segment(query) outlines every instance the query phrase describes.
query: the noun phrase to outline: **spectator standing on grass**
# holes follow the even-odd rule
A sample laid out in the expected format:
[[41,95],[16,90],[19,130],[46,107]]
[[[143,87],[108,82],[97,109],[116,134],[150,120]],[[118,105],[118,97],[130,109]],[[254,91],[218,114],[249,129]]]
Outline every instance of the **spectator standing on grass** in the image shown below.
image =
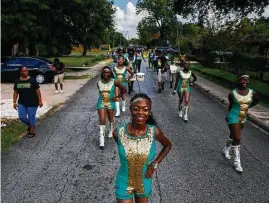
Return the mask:
[[55,87],[56,91],[55,89],[55,94],[59,93],[58,88],[58,82],[60,85],[60,90],[61,88],[60,92],[63,93],[63,83],[65,67],[64,63],[60,62],[60,61],[57,57],[56,59],[55,57],[53,66],[54,70],[54,75],[55,73],[54,80]]
[[23,67],[19,69],[20,73],[20,78],[16,81],[14,85],[13,102],[13,109],[18,110],[18,114],[19,118],[22,122],[28,126],[28,137],[31,137],[30,138],[35,136],[36,114],[39,105],[40,109],[43,105],[41,96],[40,87],[36,80],[28,75],[28,71],[27,67]]

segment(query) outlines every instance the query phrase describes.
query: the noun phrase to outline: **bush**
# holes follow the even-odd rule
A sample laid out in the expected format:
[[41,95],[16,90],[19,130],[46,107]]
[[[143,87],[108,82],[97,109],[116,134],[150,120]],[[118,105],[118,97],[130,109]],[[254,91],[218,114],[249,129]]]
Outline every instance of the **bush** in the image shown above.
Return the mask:
[[[236,65],[236,68],[242,67],[243,71],[253,71],[257,72],[259,71],[263,71],[264,65],[266,61],[266,57],[260,56],[253,56],[247,55],[237,52],[238,53],[234,53],[234,55],[230,58],[230,62],[235,65]],[[238,74],[238,71],[237,72]]]
[[189,54],[186,56],[187,60],[192,61],[197,61],[197,59],[196,55]]

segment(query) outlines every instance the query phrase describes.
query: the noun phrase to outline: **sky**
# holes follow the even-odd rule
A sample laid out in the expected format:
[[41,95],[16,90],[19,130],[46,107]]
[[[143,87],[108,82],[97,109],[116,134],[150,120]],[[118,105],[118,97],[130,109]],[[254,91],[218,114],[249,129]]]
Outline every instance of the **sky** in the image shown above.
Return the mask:
[[[114,17],[115,19],[116,27],[117,31],[123,34],[126,38],[126,39],[130,39],[134,37],[137,38],[137,33],[136,35],[137,30],[136,28],[140,20],[148,14],[145,12],[143,12],[138,15],[136,15],[136,6],[137,0],[114,0],[114,7],[116,8],[116,12]],[[266,6],[263,16],[269,17],[269,5],[267,8]],[[187,19],[185,19],[179,16],[178,15],[178,20],[184,23],[190,21]],[[249,17],[254,17],[254,15],[250,13]]]

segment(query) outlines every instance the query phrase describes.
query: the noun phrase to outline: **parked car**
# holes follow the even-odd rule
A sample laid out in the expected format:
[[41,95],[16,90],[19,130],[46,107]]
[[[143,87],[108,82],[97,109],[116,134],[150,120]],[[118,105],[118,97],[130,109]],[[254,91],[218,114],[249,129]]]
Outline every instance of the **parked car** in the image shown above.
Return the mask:
[[50,82],[52,81],[54,76],[52,68],[53,64],[53,62],[47,59],[38,57],[14,57],[4,61],[3,64],[1,61],[1,80],[3,81],[10,80],[14,81],[14,80],[19,78],[20,75],[18,71],[20,67],[25,66],[27,67],[29,71],[29,75],[33,77],[37,80],[37,82],[41,84],[45,82]]
[[1,65],[7,61],[8,60],[12,58],[13,57],[7,56],[1,56]]
[[157,47],[156,46],[155,51],[158,50],[159,50],[163,53],[178,54],[179,53],[179,49],[175,49],[171,47]]

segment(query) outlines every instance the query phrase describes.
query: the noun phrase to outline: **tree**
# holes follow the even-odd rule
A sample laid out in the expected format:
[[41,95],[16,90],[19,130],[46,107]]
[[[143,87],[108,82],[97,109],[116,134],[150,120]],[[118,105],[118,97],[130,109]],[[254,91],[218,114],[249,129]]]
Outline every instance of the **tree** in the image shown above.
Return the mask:
[[171,32],[167,32],[168,28],[176,22],[176,16],[173,9],[173,5],[170,0],[138,0],[136,7],[137,11],[137,14],[139,14],[143,11],[147,11],[148,15],[149,16],[142,20],[144,20],[144,22],[151,22],[157,28],[160,33],[160,39],[163,41],[167,39],[168,35]]
[[53,55],[66,52],[66,50],[71,50],[71,44],[77,45],[81,44],[84,46],[84,50],[83,54],[85,55],[88,47],[100,44],[107,30],[113,27],[113,16],[114,10],[110,2],[103,0],[55,0],[51,1],[45,0],[2,0],[2,7],[1,21],[2,25],[2,48],[9,51],[4,54],[10,54],[9,50],[14,43],[18,42],[24,47],[29,47],[32,53],[43,51],[42,55]]
[[172,0],[170,1],[174,3],[174,9],[176,13],[185,17],[189,16],[190,15],[198,17],[199,21],[203,24],[203,18],[207,16],[210,11],[212,11],[216,14],[217,13],[226,15],[230,13],[233,13],[238,15],[241,17],[243,17],[250,13],[254,12],[258,14],[262,14],[264,10],[265,7],[269,5],[269,1],[267,0],[245,0],[247,1],[241,0]]
[[139,39],[135,38],[131,38],[129,41],[129,44],[135,45],[139,44]]
[[[150,17],[145,17],[147,18],[143,18],[138,24],[137,28],[137,32],[139,39],[139,43],[142,44],[146,44],[153,40],[154,39],[156,39],[155,35],[159,32],[159,29],[157,25],[156,24],[155,19],[154,19]],[[159,38],[158,36],[157,38]]]
[[101,42],[101,39],[105,36],[107,28],[111,28],[113,25],[113,20],[112,16],[114,11],[111,4],[105,0],[101,0],[97,1],[93,0],[86,0],[84,1],[74,1],[74,6],[69,6],[69,10],[72,10],[68,20],[71,22],[72,28],[71,34],[75,42],[79,44],[82,44],[84,48],[83,53],[84,57],[86,55],[86,51],[88,47],[95,46],[99,46]]

